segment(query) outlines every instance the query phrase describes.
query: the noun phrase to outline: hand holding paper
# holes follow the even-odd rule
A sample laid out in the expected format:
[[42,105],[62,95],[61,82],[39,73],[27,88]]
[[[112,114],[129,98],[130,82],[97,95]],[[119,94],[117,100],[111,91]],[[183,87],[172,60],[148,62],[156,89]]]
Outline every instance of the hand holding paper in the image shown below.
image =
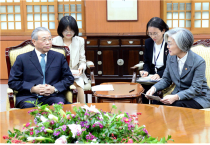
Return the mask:
[[147,97],[153,100],[160,101],[161,99],[159,96],[147,95],[143,93],[142,94],[146,96],[144,97]]
[[80,77],[79,72],[79,70],[71,70],[72,74],[73,75],[75,79]]

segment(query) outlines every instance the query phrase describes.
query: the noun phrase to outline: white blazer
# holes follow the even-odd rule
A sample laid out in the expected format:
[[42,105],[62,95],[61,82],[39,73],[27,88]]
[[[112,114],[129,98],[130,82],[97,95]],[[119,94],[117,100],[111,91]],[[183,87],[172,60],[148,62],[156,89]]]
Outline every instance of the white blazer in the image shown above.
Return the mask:
[[[87,83],[88,83],[88,79],[84,73],[86,68],[86,59],[84,45],[85,47],[84,42],[85,42],[83,38],[81,37],[76,36],[72,38],[72,43],[68,46],[70,50],[70,59],[69,66],[71,70],[78,70],[78,68],[83,68],[83,72],[81,76],[79,78],[75,79],[75,81],[77,84],[78,85],[84,89],[84,82]],[[52,44],[60,46],[66,46],[63,41],[63,38],[59,36],[55,37],[54,37],[52,41]]]

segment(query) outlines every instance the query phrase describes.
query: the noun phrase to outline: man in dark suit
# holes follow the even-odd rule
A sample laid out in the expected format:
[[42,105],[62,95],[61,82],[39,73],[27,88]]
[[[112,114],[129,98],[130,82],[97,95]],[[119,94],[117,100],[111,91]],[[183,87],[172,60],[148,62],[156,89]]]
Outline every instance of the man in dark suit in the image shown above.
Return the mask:
[[8,84],[11,89],[18,91],[18,93],[16,96],[16,108],[27,108],[34,107],[34,105],[24,101],[35,101],[38,99],[39,102],[43,102],[43,104],[47,104],[51,105],[54,103],[63,102],[64,104],[68,103],[65,98],[63,92],[69,89],[69,86],[73,84],[75,78],[73,77],[67,62],[63,54],[50,50],[52,46],[52,39],[50,31],[46,28],[42,27],[38,27],[33,31],[31,35],[32,41],[35,47],[33,51],[19,55],[16,59],[15,63],[11,69]]

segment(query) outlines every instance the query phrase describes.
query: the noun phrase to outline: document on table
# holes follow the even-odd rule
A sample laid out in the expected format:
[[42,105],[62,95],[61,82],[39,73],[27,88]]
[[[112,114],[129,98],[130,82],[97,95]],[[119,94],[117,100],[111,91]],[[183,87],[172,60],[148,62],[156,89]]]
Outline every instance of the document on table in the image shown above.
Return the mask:
[[92,87],[92,91],[113,91],[114,90],[113,85],[97,85]]
[[160,81],[160,79],[156,80],[152,80],[151,77],[154,75],[150,75],[146,77],[141,77],[135,81],[138,82],[156,82]]

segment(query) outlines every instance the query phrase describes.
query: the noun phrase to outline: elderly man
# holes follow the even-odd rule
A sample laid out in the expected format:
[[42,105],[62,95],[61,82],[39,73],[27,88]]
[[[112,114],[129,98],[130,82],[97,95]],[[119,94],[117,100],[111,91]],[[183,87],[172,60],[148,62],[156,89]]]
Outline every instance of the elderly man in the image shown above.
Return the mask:
[[50,31],[46,28],[42,27],[38,27],[33,31],[31,35],[32,41],[35,47],[34,50],[24,54],[19,55],[16,60],[12,68],[11,67],[10,75],[8,83],[9,87],[19,92],[16,97],[16,108],[27,108],[34,107],[34,105],[24,101],[35,101],[38,99],[39,103],[47,104],[51,105],[54,103],[63,102],[64,104],[68,103],[65,98],[63,92],[69,89],[69,86],[74,83],[74,78],[70,70],[67,62],[63,54],[50,50],[52,43],[52,39]]

